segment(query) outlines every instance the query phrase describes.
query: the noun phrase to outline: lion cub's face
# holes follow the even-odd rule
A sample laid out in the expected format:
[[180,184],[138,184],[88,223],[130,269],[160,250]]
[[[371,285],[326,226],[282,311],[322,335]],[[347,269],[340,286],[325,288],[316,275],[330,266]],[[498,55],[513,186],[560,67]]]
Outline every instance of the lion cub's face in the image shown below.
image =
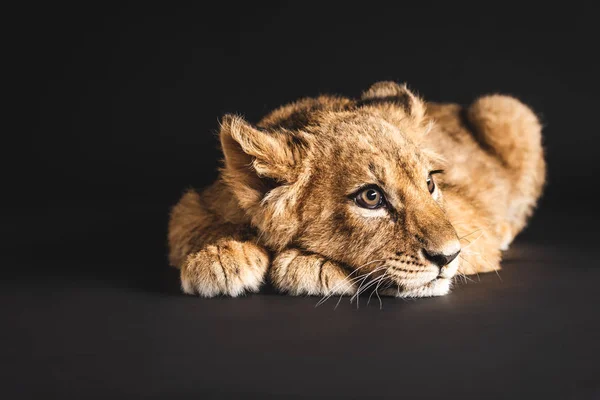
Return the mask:
[[456,264],[449,266],[461,249],[455,230],[444,215],[441,190],[436,183],[437,172],[431,162],[398,128],[379,118],[368,115],[340,115],[328,125],[322,127],[321,135],[324,139],[310,161],[311,178],[304,191],[297,209],[301,227],[295,240],[300,247],[318,253],[353,267],[371,271],[380,267],[395,281],[403,286],[420,286],[437,278],[454,276]]
[[418,147],[419,137],[425,134],[422,105],[410,94],[407,107],[391,106],[387,113],[367,105],[340,112],[324,112],[312,117],[314,122],[300,131],[261,131],[251,127],[237,117],[225,121],[221,137],[226,160],[224,178],[229,182],[241,205],[261,232],[263,241],[275,249],[294,246],[320,254],[360,271],[354,275],[371,272],[373,277],[384,274],[397,285],[396,290],[411,290],[440,281],[445,283],[456,273],[460,244],[455,231],[443,212],[443,197],[436,180],[440,172],[429,154]]

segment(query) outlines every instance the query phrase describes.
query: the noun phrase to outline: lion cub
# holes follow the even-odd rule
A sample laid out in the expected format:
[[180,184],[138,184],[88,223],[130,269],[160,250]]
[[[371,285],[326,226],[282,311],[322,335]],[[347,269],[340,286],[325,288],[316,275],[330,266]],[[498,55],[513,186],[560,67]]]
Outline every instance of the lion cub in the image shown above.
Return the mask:
[[404,86],[391,82],[378,82],[356,99],[327,96],[303,99],[273,111],[255,126],[236,116],[226,115],[221,122],[220,140],[225,162],[217,182],[200,192],[188,191],[172,210],[169,226],[170,263],[181,270],[181,286],[185,293],[209,297],[219,295],[235,296],[258,290],[267,277],[278,290],[294,295],[351,295],[370,287],[380,289],[383,294],[401,297],[441,296],[449,292],[454,275],[498,270],[502,252],[523,228],[541,193],[545,179],[545,172],[540,123],[529,107],[509,96],[495,95],[481,97],[467,108],[454,104],[424,103]]

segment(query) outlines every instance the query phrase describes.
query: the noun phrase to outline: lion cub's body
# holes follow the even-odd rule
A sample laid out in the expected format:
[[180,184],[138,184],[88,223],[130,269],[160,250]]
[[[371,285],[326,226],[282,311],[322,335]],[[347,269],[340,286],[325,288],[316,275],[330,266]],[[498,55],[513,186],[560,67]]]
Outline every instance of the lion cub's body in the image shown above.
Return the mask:
[[[502,251],[523,228],[541,193],[545,176],[540,124],[531,110],[514,98],[498,95],[482,97],[467,108],[452,104],[424,104],[404,87],[388,82],[376,84],[358,100],[326,96],[298,101],[271,112],[255,128],[236,117],[225,117],[220,135],[226,162],[219,180],[202,192],[188,191],[173,209],[169,227],[170,263],[181,269],[183,291],[208,296],[223,294],[234,296],[258,289],[268,275],[276,288],[292,294],[355,294],[364,287],[381,288],[385,294],[416,297],[446,294],[455,273],[469,274],[498,270]],[[389,198],[386,210],[364,210],[346,198],[353,187],[376,180]],[[427,251],[442,252],[457,242],[463,248],[458,258],[446,265],[433,265],[423,254]],[[445,173],[435,176],[437,187],[430,195],[421,176],[434,169],[443,169]]]

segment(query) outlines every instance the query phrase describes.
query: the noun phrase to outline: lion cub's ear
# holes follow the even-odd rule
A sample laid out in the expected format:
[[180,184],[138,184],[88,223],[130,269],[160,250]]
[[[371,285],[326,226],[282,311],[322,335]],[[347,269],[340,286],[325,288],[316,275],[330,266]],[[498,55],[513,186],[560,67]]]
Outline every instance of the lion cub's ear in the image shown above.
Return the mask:
[[374,84],[366,91],[362,95],[359,105],[370,105],[393,104],[402,108],[406,114],[419,121],[422,120],[425,114],[425,107],[422,101],[406,87],[406,83],[401,85],[391,81],[382,81]]
[[241,205],[251,205],[260,200],[265,193],[278,183],[292,182],[296,175],[296,168],[300,161],[302,153],[299,140],[291,138],[289,134],[277,132],[264,131],[254,127],[239,116],[225,115],[221,121],[220,137],[221,145],[224,156],[223,178],[234,190],[240,201]]

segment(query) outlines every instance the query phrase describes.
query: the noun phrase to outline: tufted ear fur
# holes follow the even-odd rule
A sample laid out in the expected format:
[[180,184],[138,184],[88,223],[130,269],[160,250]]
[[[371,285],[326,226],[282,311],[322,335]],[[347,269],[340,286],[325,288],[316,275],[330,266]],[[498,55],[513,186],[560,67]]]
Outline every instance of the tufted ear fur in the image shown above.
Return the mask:
[[382,105],[389,104],[393,106],[399,106],[403,109],[404,113],[420,123],[425,114],[425,106],[421,100],[407,88],[406,84],[401,85],[391,81],[382,81],[374,84],[366,91],[362,95],[359,105]]
[[269,190],[280,184],[288,183],[294,180],[301,157],[301,146],[286,133],[264,131],[254,127],[240,117],[231,115],[225,115],[222,120],[220,134],[221,145],[224,156],[223,178],[230,187],[242,207],[247,210],[257,204]]

